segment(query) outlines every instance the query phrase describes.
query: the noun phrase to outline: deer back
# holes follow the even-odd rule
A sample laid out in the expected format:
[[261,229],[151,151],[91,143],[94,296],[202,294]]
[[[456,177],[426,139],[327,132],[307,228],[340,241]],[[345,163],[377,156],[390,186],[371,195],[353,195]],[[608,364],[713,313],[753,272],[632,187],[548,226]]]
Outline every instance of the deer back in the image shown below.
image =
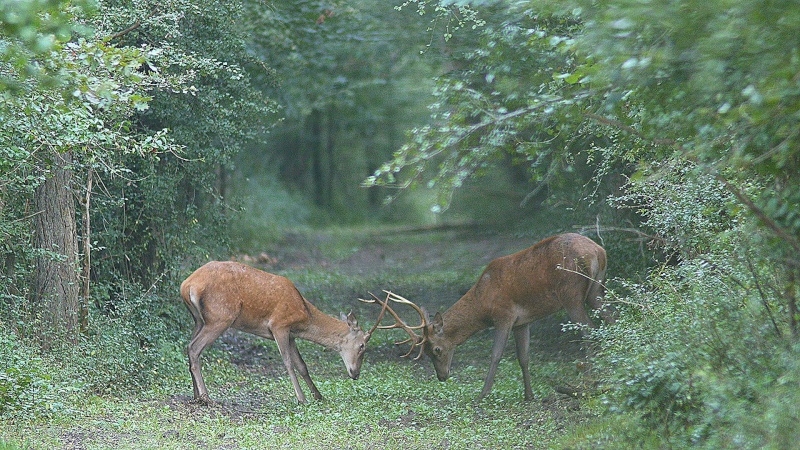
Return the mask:
[[277,327],[291,327],[295,324],[307,321],[310,315],[307,303],[291,281],[284,277],[264,272],[240,263],[228,261],[212,261],[199,268],[181,284],[181,294],[190,309],[200,315],[205,323],[220,322],[231,322],[230,327],[257,334],[263,335],[265,331]]
[[449,315],[469,312],[474,317],[482,317],[487,321],[495,322],[507,316],[516,315],[521,323],[548,315],[578,302],[582,303],[591,284],[604,279],[606,267],[606,255],[604,249],[590,239],[578,234],[568,233],[547,238],[531,247],[513,254],[498,258],[489,263],[477,282],[451,310],[445,313],[445,324]]

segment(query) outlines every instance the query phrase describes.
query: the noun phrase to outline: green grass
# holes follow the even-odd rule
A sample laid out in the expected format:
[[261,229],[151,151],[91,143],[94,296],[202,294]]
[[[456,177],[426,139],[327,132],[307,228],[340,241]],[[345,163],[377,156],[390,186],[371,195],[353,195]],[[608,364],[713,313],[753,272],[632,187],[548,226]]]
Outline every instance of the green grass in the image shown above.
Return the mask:
[[[417,365],[403,361],[366,364],[361,379],[353,381],[342,376],[319,377],[321,371],[310,368],[327,400],[301,405],[295,402],[287,377],[265,378],[242,375],[222,361],[207,363],[205,369],[212,394],[221,404],[205,408],[189,404],[182,398],[157,396],[134,398],[88,397],[73,411],[47,424],[36,422],[5,422],[2,435],[31,448],[62,448],[78,442],[85,448],[308,448],[424,448],[542,448],[556,436],[564,425],[564,414],[559,408],[542,408],[542,401],[523,402],[516,363],[507,358],[500,367],[497,384],[491,395],[480,404],[473,401],[482,384],[483,368],[464,367],[445,383],[435,381],[430,374],[420,375]],[[534,372],[536,397],[540,399],[553,397],[541,374]],[[316,365],[334,365],[343,372],[335,355],[328,355]],[[184,395],[191,393],[187,377]]]

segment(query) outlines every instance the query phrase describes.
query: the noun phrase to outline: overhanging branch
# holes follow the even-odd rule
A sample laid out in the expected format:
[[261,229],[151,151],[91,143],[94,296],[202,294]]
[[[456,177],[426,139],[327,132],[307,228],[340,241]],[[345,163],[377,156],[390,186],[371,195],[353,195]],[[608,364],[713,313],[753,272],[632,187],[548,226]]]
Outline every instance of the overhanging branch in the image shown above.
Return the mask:
[[143,21],[152,18],[156,13],[158,9],[153,9],[144,19],[140,19],[135,22],[130,26],[118,32],[111,35],[104,40],[107,42],[119,38],[137,29],[142,25]]

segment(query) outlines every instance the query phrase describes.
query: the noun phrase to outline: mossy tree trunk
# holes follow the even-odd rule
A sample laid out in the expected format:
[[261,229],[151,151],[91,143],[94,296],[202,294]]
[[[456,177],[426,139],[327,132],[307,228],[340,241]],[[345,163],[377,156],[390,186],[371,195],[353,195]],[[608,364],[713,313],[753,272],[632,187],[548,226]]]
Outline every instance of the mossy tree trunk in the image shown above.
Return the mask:
[[53,154],[51,171],[47,179],[35,190],[34,203],[37,213],[34,217],[35,246],[42,251],[36,260],[32,290],[35,301],[42,319],[40,332],[43,346],[48,349],[59,337],[74,342],[79,330],[79,294],[78,245],[75,201],[71,187],[73,174],[71,169],[72,157],[70,153]]

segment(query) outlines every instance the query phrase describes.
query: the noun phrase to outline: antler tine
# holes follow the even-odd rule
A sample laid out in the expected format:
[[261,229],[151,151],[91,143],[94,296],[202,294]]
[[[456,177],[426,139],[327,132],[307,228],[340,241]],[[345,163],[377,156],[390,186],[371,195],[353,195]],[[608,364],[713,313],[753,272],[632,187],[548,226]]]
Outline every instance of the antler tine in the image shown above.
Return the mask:
[[421,324],[417,326],[409,326],[409,328],[414,329],[424,329],[428,325],[426,313],[419,306],[403,297],[396,294],[390,291],[383,290],[387,294],[387,298],[397,303],[409,305],[411,307],[420,315]]
[[375,295],[370,292],[370,294],[375,300],[367,300],[359,298],[360,301],[367,303],[376,303],[382,304],[382,308],[380,313],[375,323],[371,329],[367,332],[368,340],[376,329],[380,328],[380,323],[384,316],[386,311],[388,307],[389,301],[381,302]]
[[412,331],[426,328],[428,324],[425,312],[417,305],[403,297],[390,291],[383,290],[387,295],[387,304],[389,299],[397,303],[409,305],[420,315],[421,324],[417,326],[410,326],[406,324],[395,315],[396,320],[398,321],[410,336],[407,340],[395,344],[400,345],[406,343],[411,343],[411,347],[407,353],[401,357],[409,357],[414,350],[415,347],[419,346],[420,348],[418,355],[413,360],[419,360],[422,356],[424,348],[423,345],[427,339],[424,334],[421,337]]
[[406,354],[400,356],[404,358],[409,357],[416,347],[420,348],[419,352],[417,356],[413,358],[415,361],[420,359],[422,356],[424,348],[422,345],[425,341],[427,339],[423,337],[419,342],[416,342],[411,338],[395,343],[395,345],[402,345],[406,343],[411,343],[411,346]]
[[380,299],[370,292],[374,299],[375,300],[370,300],[358,299],[366,303],[378,303],[385,306],[384,307],[396,321],[393,325],[386,325],[378,326],[378,329],[390,329],[401,328],[405,330],[414,329],[418,329],[418,327],[414,327],[408,326],[390,306],[387,305],[389,304],[388,299],[382,302]]
[[[380,325],[377,322],[373,329],[403,329],[410,337],[402,341],[395,342],[395,345],[401,345],[406,343],[410,343],[411,347],[407,353],[402,356],[407,357],[411,355],[416,347],[420,347],[420,353],[413,359],[418,360],[422,355],[422,345],[425,341],[425,337],[417,334],[413,330],[419,330],[427,327],[427,322],[424,311],[416,305],[408,300],[394,293],[384,290],[387,295],[386,300],[383,301],[370,292],[373,300],[358,299],[366,303],[378,303],[382,305],[384,310],[389,312],[390,315],[395,319],[395,323],[391,325]],[[405,304],[410,306],[417,311],[421,319],[421,324],[416,326],[411,326],[401,319],[399,315],[388,305],[390,300],[396,303]]]

